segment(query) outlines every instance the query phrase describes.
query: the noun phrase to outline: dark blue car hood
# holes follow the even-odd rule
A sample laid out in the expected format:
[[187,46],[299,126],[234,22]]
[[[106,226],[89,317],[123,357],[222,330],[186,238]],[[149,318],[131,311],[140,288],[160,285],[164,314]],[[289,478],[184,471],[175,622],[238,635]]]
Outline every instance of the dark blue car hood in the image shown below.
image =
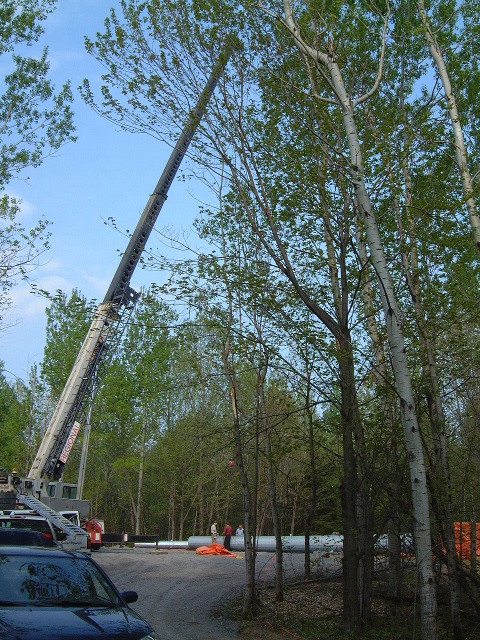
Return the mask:
[[133,610],[125,608],[71,608],[39,607],[24,606],[10,607],[0,606],[0,640],[51,640],[57,638],[64,640],[100,639],[107,640],[138,640],[151,632],[151,628]]

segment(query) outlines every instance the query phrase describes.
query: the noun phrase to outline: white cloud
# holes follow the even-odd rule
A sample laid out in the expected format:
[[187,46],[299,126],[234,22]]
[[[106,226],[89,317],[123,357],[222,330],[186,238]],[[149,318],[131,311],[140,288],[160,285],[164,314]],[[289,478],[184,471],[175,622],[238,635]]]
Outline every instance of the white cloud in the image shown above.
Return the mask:
[[48,56],[48,60],[51,70],[54,71],[62,68],[66,65],[69,65],[85,61],[86,55],[82,52],[77,51],[73,50],[59,50],[61,51],[50,52]]
[[34,294],[29,287],[17,287],[12,293],[11,297],[12,301],[12,306],[10,314],[10,318],[13,320],[16,318],[18,322],[18,316],[21,316],[21,320],[36,318],[43,316],[45,310],[48,305],[48,300],[41,296]]
[[[45,309],[49,304],[49,300],[40,295],[35,293],[29,285],[23,284],[14,288],[10,295],[12,302],[10,314],[11,318],[20,316],[21,319],[33,318],[43,316]],[[39,278],[35,280],[36,289],[41,289],[53,294],[58,290],[69,292],[72,287],[68,281],[60,276],[54,275]]]
[[60,272],[64,269],[64,265],[62,261],[55,259],[52,258],[50,259],[44,263],[42,263],[42,271],[47,273]]
[[53,293],[60,289],[60,290],[69,292],[72,288],[72,285],[68,280],[61,276],[57,275],[52,275],[50,276],[46,276],[36,279],[36,283],[38,287],[47,291]]
[[106,292],[108,288],[110,283],[108,279],[95,276],[82,271],[81,274],[82,277],[85,282],[90,284],[92,289],[92,297],[99,297],[99,293],[103,297]]

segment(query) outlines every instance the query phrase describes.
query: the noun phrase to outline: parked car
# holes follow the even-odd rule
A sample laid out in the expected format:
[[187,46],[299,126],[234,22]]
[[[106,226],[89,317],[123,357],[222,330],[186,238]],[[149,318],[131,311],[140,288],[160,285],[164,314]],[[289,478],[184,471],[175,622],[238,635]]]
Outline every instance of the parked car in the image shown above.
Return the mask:
[[44,517],[37,515],[32,515],[31,513],[23,514],[17,512],[0,516],[0,529],[7,528],[23,529],[33,531],[38,531],[55,542],[57,542],[59,538],[52,524]]
[[159,640],[149,624],[127,605],[138,599],[137,593],[133,591],[119,592],[103,570],[88,556],[81,552],[68,552],[61,549],[45,549],[29,547],[0,547],[0,640],[88,640],[92,639],[113,640]]
[[20,528],[0,528],[0,546],[6,545],[27,546],[57,547],[56,543],[50,536],[38,531],[34,531]]

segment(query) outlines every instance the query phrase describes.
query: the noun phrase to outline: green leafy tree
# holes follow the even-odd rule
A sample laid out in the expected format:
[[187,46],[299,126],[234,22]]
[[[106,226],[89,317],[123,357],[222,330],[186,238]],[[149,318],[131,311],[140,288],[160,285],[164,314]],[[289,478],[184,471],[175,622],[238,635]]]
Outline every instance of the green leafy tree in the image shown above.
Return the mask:
[[73,367],[74,363],[87,332],[91,322],[92,304],[88,304],[86,298],[75,288],[69,298],[65,292],[58,292],[47,311],[46,342],[41,370],[41,374],[49,388],[53,399],[57,400],[61,393]]
[[[426,86],[419,91],[427,53],[415,3],[397,2],[390,12],[388,3],[288,3],[275,2],[235,5],[227,1],[140,3],[124,1],[118,14],[110,13],[104,34],[86,46],[106,67],[102,97],[96,101],[86,82],[83,95],[92,107],[125,129],[167,139],[173,137],[215,55],[224,34],[231,29],[241,37],[244,50],[233,55],[193,147],[196,160],[209,166],[203,175],[228,184],[231,192],[219,199],[221,215],[209,210],[202,236],[216,243],[216,254],[186,265],[174,284],[218,326],[231,329],[224,347],[235,366],[230,369],[233,391],[241,391],[234,413],[243,410],[241,433],[255,440],[254,423],[246,418],[255,398],[239,371],[246,365],[244,339],[252,340],[250,321],[260,299],[269,317],[283,313],[288,324],[281,336],[291,334],[299,308],[290,300],[293,287],[311,310],[316,306],[335,340],[325,338],[325,329],[316,332],[317,351],[331,370],[333,364],[342,371],[327,399],[332,423],[340,418],[350,432],[339,455],[350,462],[343,485],[350,517],[344,524],[345,629],[356,633],[368,616],[368,580],[356,568],[369,561],[358,541],[372,525],[381,530],[388,514],[398,514],[405,503],[405,465],[409,466],[419,569],[424,638],[436,638],[436,598],[431,563],[430,506],[437,500],[432,490],[439,481],[433,436],[427,437],[432,396],[426,360],[439,359],[437,398],[445,397],[453,442],[476,402],[465,402],[470,390],[478,399],[470,357],[462,359],[462,349],[476,350],[476,326],[470,306],[462,301],[462,287],[477,291],[479,278],[471,266],[473,250],[466,248],[465,224],[459,222],[464,199],[479,187],[475,184],[462,193],[462,182],[452,160],[452,136],[437,87]],[[478,140],[478,103],[477,8],[472,2],[458,3],[447,1],[426,8],[440,17],[433,22],[441,46],[449,38],[456,8],[461,4],[469,38],[464,39],[461,61],[454,69],[461,81],[462,113],[469,113],[465,130],[470,142]],[[262,298],[261,268],[270,269],[274,263],[287,278],[275,281],[276,302]],[[403,422],[407,458],[397,448],[398,426]],[[460,398],[465,415],[455,420],[452,397]],[[268,256],[249,252],[255,234]],[[349,387],[350,402],[340,403],[339,383]],[[474,154],[467,160],[474,176],[478,171]],[[368,427],[364,444],[360,420]],[[454,47],[448,47],[449,67],[452,62]],[[459,73],[466,63],[472,74]],[[470,335],[464,338],[465,316]],[[351,417],[358,418],[353,434]],[[397,486],[383,490],[389,481]]]
[[91,501],[93,512],[105,518],[109,530],[129,530],[138,534],[150,526],[144,515],[144,472],[149,463],[149,455],[166,426],[171,345],[170,326],[174,321],[174,313],[149,292],[145,292],[131,317],[122,343],[110,349],[110,360],[106,369],[100,376],[91,419],[92,427],[86,471],[85,494]]
[[3,79],[4,90],[0,98],[0,189],[4,189],[13,176],[17,175],[25,168],[31,166],[39,166],[45,157],[52,154],[73,135],[73,116],[70,106],[72,96],[69,84],[65,84],[59,93],[55,94],[54,88],[48,77],[49,63],[47,59],[48,49],[44,49],[40,57],[28,57],[15,52],[30,46],[38,41],[43,32],[43,23],[56,4],[56,0],[2,0],[0,7],[0,58],[3,66],[11,69]]
[[141,427],[136,444],[138,463],[138,480],[136,501],[134,506],[135,518],[135,533],[139,536],[142,511],[142,501],[143,479],[146,452],[153,437],[160,432],[165,421],[167,403],[166,384],[171,350],[169,332],[175,316],[170,309],[150,292],[146,292],[134,314],[133,320],[129,325],[122,346],[122,360],[127,370],[131,383],[132,420]]
[[[196,72],[204,73],[221,41],[222,31],[240,33],[245,45],[241,54],[233,58],[239,72],[223,81],[224,93],[214,106],[209,104],[209,119],[217,121],[198,143],[210,162],[215,155],[226,166],[236,194],[235,209],[248,221],[241,223],[263,248],[264,255],[248,255],[249,259],[268,265],[268,260],[289,280],[288,285],[329,330],[338,344],[338,361],[344,401],[341,414],[345,424],[345,480],[344,484],[346,571],[350,588],[344,591],[355,596],[357,565],[354,438],[362,429],[356,400],[354,363],[348,315],[350,307],[347,294],[337,301],[348,289],[346,264],[339,261],[338,271],[342,270],[342,283],[337,288],[335,304],[325,302],[326,279],[318,278],[319,267],[337,269],[332,259],[328,265],[318,246],[318,236],[313,240],[307,229],[317,231],[320,205],[314,195],[317,188],[311,178],[319,171],[315,153],[319,146],[306,136],[300,143],[295,118],[308,122],[310,131],[316,129],[315,112],[298,91],[292,118],[285,117],[293,101],[279,99],[280,106],[272,106],[272,97],[282,89],[277,82],[268,86],[268,75],[257,70],[260,47],[264,45],[265,51],[275,49],[271,31],[260,35],[255,13],[250,5],[244,14],[230,3],[206,3],[192,7],[196,20],[189,20],[190,3],[176,2],[174,12],[156,2],[143,5],[124,2],[122,6],[123,17],[110,12],[104,36],[99,34],[96,43],[87,42],[87,48],[106,65],[101,104],[95,101],[88,83],[84,83],[83,96],[92,107],[130,131],[144,131],[164,138],[164,123],[177,120],[190,101],[198,82],[185,60],[193,60]],[[246,305],[250,314],[255,313],[255,298],[261,293],[262,278],[255,278],[254,269],[248,267],[232,278],[247,286],[240,306]],[[348,230],[341,225],[338,234],[342,247],[338,252],[344,256],[350,243]],[[231,207],[226,213],[232,228],[225,230],[234,248],[237,229]],[[291,85],[298,81],[305,88],[306,82],[297,71]],[[354,603],[356,619],[355,628],[360,625],[359,607]],[[265,97],[263,109],[259,97],[263,90]],[[284,163],[284,150],[287,145],[288,162]],[[265,68],[270,68],[271,59],[265,59]],[[154,95],[151,91],[152,86],[161,88]],[[284,71],[279,63],[277,78]],[[323,177],[324,187],[332,178]],[[171,69],[175,69],[175,78],[172,82]],[[238,264],[236,255],[229,263]],[[168,32],[179,34],[173,40]],[[241,295],[239,286],[233,297]],[[228,109],[223,109],[224,101],[228,101]],[[240,242],[238,252],[245,251]],[[335,252],[333,237],[330,245]],[[215,275],[221,282],[222,273]],[[177,86],[184,88],[179,95]],[[290,70],[288,59],[284,65]]]
[[24,463],[26,450],[25,433],[28,420],[28,390],[21,381],[17,381],[12,385],[7,380],[3,368],[3,364],[0,360],[0,467],[9,472],[15,467],[21,472],[23,470],[20,465]]
[[102,384],[96,395],[91,418],[92,428],[86,467],[84,497],[90,500],[92,516],[104,518],[108,531],[116,532],[128,531],[133,532],[134,526],[132,503],[135,493],[135,476],[138,472],[138,453],[134,447],[139,431],[139,425],[134,412],[131,392],[133,381],[123,362],[116,355],[102,378]]
[[0,100],[0,325],[5,308],[9,303],[8,293],[18,277],[27,277],[30,270],[35,267],[38,256],[48,245],[47,222],[42,220],[30,230],[26,230],[16,219],[21,203],[7,193],[7,187],[13,178],[21,174],[26,168],[39,166],[47,156],[51,155],[69,140],[74,140],[73,114],[71,109],[72,95],[69,83],[65,84],[57,94],[49,76],[48,48],[44,48],[40,56],[29,56],[24,54],[39,40],[43,32],[43,23],[56,6],[56,0],[1,0],[0,5],[0,63],[7,72],[3,78]]
[[48,249],[49,243],[48,222],[42,218],[31,230],[26,230],[23,225],[15,219],[21,207],[21,203],[17,200],[6,195],[2,197],[0,193],[0,330],[5,329],[4,320],[4,315],[10,304],[9,294],[17,279],[27,279],[30,272],[37,266],[40,255]]

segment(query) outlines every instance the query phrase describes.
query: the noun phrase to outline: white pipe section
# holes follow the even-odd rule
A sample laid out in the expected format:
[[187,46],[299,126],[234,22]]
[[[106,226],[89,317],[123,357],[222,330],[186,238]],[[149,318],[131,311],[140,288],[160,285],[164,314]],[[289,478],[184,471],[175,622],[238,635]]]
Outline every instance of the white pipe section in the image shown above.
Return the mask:
[[181,549],[188,550],[188,541],[159,541],[157,542],[138,542],[134,543],[134,548],[146,548],[169,549]]
[[[150,543],[135,543],[135,548],[184,549],[194,550],[202,546],[209,546],[211,542],[211,536],[190,536],[187,541],[161,541]],[[310,552],[325,553],[343,552],[343,536],[338,534],[310,536]],[[305,541],[304,536],[282,536],[282,548],[285,553],[305,553]],[[256,549],[260,552],[275,552],[275,536],[259,536],[256,540]],[[231,551],[244,551],[245,547],[243,537],[231,536]],[[378,537],[375,545],[376,549],[387,551],[388,547],[387,535]],[[402,537],[402,545],[405,551],[413,546],[412,536],[405,533]],[[217,536],[217,543],[224,545],[223,536]]]
[[[150,543],[135,543],[135,548],[158,548],[163,549],[182,548],[193,550],[203,546],[209,546],[211,543],[211,536],[190,536],[186,542],[162,541]],[[343,550],[343,536],[337,535],[331,535],[327,536],[310,536],[310,548],[312,552],[318,552],[329,553]],[[305,540],[303,536],[284,536],[282,539],[283,552],[304,553],[305,549]],[[275,536],[258,536],[256,542],[256,549],[260,552],[275,552]],[[232,536],[231,541],[231,547],[232,551],[243,551],[245,547],[243,537]],[[221,536],[217,536],[217,543],[224,544],[224,538]]]

